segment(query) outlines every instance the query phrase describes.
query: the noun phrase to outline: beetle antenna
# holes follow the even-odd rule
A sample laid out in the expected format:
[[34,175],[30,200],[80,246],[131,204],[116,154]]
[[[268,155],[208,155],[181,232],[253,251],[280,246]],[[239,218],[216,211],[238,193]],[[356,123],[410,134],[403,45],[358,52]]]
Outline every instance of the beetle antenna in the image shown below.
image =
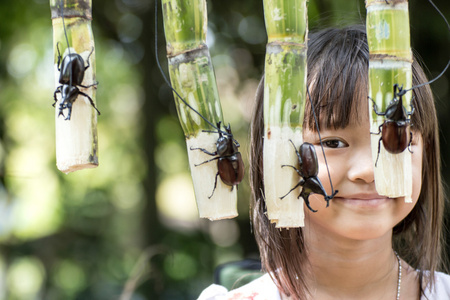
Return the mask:
[[[63,9],[64,3],[63,5],[63,0],[60,1],[60,6],[62,22],[64,31],[65,38],[67,46],[67,48],[69,53],[69,57],[71,60],[70,55],[70,47],[66,30],[64,18],[64,13]],[[70,77],[69,81],[69,85],[72,86],[72,68],[69,68],[69,73]]]
[[325,163],[327,170],[329,180],[331,189],[331,197],[328,201],[332,199],[337,192],[337,191],[334,190],[328,165],[324,149],[321,136],[320,134],[319,125],[315,111],[311,96],[309,90],[308,86],[306,86],[308,97],[311,105],[311,109],[313,114],[314,119],[318,134],[321,147]]
[[[412,88],[403,91],[406,92],[432,83],[438,79],[446,72],[450,65],[450,58],[446,66],[442,72],[441,73],[431,80],[425,83],[420,84],[412,87]],[[450,25],[448,21],[445,16],[432,1],[433,0],[428,0],[430,3],[440,15],[446,23],[448,31],[450,32]]]
[[157,35],[158,29],[158,0],[155,0],[155,54],[157,65],[161,73],[163,78],[166,83],[170,88],[178,97],[183,103],[198,115],[212,127],[216,129],[221,133],[227,136],[233,136],[228,133],[222,130],[213,124],[205,117],[196,110],[184,99],[180,95],[173,87],[168,79],[165,74],[161,66],[158,56],[158,33]]

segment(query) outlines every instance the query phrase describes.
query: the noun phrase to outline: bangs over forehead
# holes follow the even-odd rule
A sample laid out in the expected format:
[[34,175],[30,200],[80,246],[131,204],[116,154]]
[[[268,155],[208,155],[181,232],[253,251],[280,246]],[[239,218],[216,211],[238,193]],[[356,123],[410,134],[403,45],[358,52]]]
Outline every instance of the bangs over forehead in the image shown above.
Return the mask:
[[[368,84],[368,69],[369,51],[366,39],[364,26],[353,26],[352,29],[330,29],[310,34],[307,57],[308,61],[308,87],[314,106],[315,113],[320,117],[320,126],[337,128],[345,128],[353,118],[360,121],[362,114],[368,114],[367,108]],[[309,98],[306,102],[304,127],[317,130],[315,124]]]

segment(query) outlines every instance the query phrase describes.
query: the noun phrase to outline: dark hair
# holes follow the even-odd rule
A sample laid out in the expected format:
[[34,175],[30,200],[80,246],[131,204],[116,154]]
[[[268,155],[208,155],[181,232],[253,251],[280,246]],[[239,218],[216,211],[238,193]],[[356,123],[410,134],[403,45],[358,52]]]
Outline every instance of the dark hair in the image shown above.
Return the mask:
[[[359,106],[354,104],[363,101],[367,101],[368,89],[368,70],[369,50],[364,26],[351,26],[340,29],[326,29],[309,35],[307,58],[308,70],[307,81],[315,111],[321,118],[321,125],[327,127],[346,128]],[[439,141],[437,119],[432,93],[428,84],[412,91],[413,95],[412,101],[415,111],[411,120],[415,132],[421,133],[423,140],[422,186],[418,201],[409,215],[394,228],[394,248],[410,266],[418,270],[422,294],[424,283],[429,281],[434,285],[434,272],[441,267],[441,249],[444,203],[443,191],[441,182]],[[306,248],[303,242],[303,228],[279,229],[267,219],[264,197],[263,168],[263,147],[264,125],[263,112],[264,76],[259,85],[256,96],[256,103],[251,128],[250,176],[252,189],[251,214],[255,235],[260,251],[263,268],[270,273],[281,292],[296,299],[305,299],[308,291],[305,279],[310,271]],[[415,59],[412,66],[413,74],[413,86],[428,81],[420,65]],[[311,105],[306,102],[304,127],[314,129]]]

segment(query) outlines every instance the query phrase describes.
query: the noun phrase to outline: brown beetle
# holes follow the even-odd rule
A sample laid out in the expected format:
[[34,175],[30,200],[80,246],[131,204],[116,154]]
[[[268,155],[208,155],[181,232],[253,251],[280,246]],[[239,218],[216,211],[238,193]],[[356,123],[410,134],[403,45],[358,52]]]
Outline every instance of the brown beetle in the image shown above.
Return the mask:
[[244,165],[241,154],[238,150],[239,144],[233,137],[230,126],[230,124],[225,128],[226,132],[221,131],[221,122],[217,122],[217,126],[219,137],[216,142],[216,152],[210,152],[202,148],[190,148],[190,150],[199,150],[207,154],[215,157],[194,166],[198,166],[215,160],[217,160],[218,171],[215,177],[214,187],[212,193],[208,198],[212,197],[216,188],[218,175],[223,180],[221,181],[227,185],[231,186],[231,190],[243,180],[244,172]]
[[373,103],[373,109],[377,115],[385,117],[385,121],[379,127],[379,132],[374,134],[382,134],[378,143],[378,152],[375,164],[376,167],[380,152],[380,146],[382,141],[384,147],[389,153],[396,154],[402,153],[411,144],[412,138],[412,133],[410,129],[410,116],[414,113],[414,108],[411,103],[411,111],[407,112],[403,106],[403,102],[402,97],[407,91],[402,88],[404,87],[399,87],[398,84],[394,84],[394,97],[387,107],[385,112],[378,112],[375,101],[369,97]]
[[306,206],[313,212],[318,211],[311,208],[309,201],[309,195],[313,193],[323,195],[327,203],[327,207],[329,206],[329,202],[336,194],[339,190],[335,190],[331,195],[327,195],[327,194],[320,180],[317,176],[319,170],[317,157],[316,153],[315,148],[312,144],[308,143],[304,143],[300,146],[299,151],[296,149],[294,144],[291,139],[290,141],[293,146],[297,156],[298,157],[299,169],[293,166],[289,165],[282,165],[282,167],[290,167],[294,169],[298,174],[301,178],[299,182],[285,195],[279,198],[282,199],[294,190],[301,186],[302,190],[297,198],[302,197],[305,202]]

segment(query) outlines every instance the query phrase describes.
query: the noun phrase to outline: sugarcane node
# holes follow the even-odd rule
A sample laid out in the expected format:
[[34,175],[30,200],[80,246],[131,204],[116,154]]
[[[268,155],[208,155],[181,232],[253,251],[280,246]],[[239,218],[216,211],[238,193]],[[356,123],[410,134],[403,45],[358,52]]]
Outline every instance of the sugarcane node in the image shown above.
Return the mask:
[[244,172],[244,165],[241,154],[238,150],[240,145],[234,138],[229,124],[225,128],[225,132],[221,130],[221,122],[217,122],[217,127],[218,131],[213,131],[219,133],[219,137],[216,142],[216,151],[211,152],[203,148],[196,148],[190,147],[190,150],[199,150],[208,155],[216,157],[195,165],[196,167],[201,165],[207,163],[217,160],[218,173],[216,173],[214,185],[212,193],[208,198],[210,199],[213,195],[217,186],[217,179],[219,176],[223,183],[231,187],[231,191],[243,180]]
[[93,87],[99,84],[96,82],[87,86],[81,84],[84,78],[85,71],[90,67],[89,59],[95,49],[93,47],[87,59],[87,65],[86,67],[82,56],[75,52],[70,52],[62,58],[59,48],[59,41],[57,44],[58,57],[57,66],[60,73],[59,78],[59,82],[61,85],[57,87],[54,93],[54,102],[51,106],[55,107],[57,100],[56,94],[61,93],[61,102],[59,108],[59,112],[58,116],[64,116],[63,110],[68,108],[68,114],[65,120],[71,120],[72,105],[80,94],[85,97],[90,101],[90,103],[98,113],[100,115],[99,111],[96,107],[91,97],[83,92],[79,90],[78,86],[85,88]]
[[294,190],[301,186],[302,190],[297,198],[302,197],[307,207],[313,212],[318,212],[310,206],[309,197],[311,193],[323,195],[325,200],[327,203],[326,207],[329,207],[329,201],[339,192],[336,190],[330,195],[327,194],[320,180],[317,175],[319,170],[318,161],[315,148],[312,144],[306,142],[301,145],[298,151],[291,139],[290,141],[297,155],[299,168],[291,165],[283,165],[280,167],[288,167],[293,168],[300,177],[300,181],[286,194],[279,198],[282,200]]
[[378,151],[375,165],[376,167],[379,158],[381,142],[382,142],[384,147],[389,153],[396,154],[402,153],[407,148],[411,153],[410,147],[412,140],[411,121],[410,117],[414,111],[413,105],[411,103],[411,111],[407,112],[403,105],[403,97],[407,91],[402,88],[404,87],[397,84],[394,84],[394,97],[389,104],[385,112],[379,112],[375,102],[372,98],[368,97],[373,103],[373,111],[379,116],[384,116],[385,120],[378,128],[379,131],[375,133],[371,131],[371,134],[382,134],[378,142]]

